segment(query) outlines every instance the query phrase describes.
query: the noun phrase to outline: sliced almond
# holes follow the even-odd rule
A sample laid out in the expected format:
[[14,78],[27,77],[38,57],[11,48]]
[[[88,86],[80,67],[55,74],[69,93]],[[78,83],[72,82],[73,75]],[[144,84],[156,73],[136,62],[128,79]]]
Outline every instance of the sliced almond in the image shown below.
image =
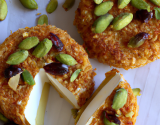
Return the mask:
[[17,88],[19,82],[20,76],[22,72],[10,78],[8,84],[12,90],[13,89],[15,92]]

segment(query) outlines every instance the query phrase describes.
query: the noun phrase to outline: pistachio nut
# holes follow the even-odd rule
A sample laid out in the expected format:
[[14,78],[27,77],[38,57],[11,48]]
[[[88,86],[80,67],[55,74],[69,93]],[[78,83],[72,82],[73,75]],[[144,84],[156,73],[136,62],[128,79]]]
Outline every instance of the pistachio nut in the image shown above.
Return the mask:
[[87,47],[85,49],[88,55],[90,54],[90,53]]
[[8,9],[7,4],[5,0],[0,0],[0,21],[4,20],[6,18],[8,11]]
[[95,3],[98,4],[102,3],[103,0],[94,0]]
[[121,88],[117,90],[113,100],[113,103],[112,108],[116,110],[117,110],[123,107],[127,101],[128,94],[126,89],[122,88]]
[[103,120],[104,125],[119,125],[113,122],[110,122],[105,116]]
[[38,5],[35,0],[20,0],[21,4],[25,7],[29,9],[38,9]]
[[0,113],[0,120],[4,122],[8,122],[9,121],[4,115]]
[[45,24],[48,25],[48,19],[47,15],[44,14],[40,16],[38,20],[38,24],[41,25]]
[[105,14],[107,15],[104,15],[98,18],[94,23],[92,27],[92,31],[95,33],[100,33],[104,31],[109,25],[112,21],[114,17],[110,14]]
[[105,2],[104,2],[100,4],[95,7],[94,14],[97,16],[105,15],[112,7],[113,6],[113,2],[109,1]]
[[74,119],[77,117],[78,113],[78,109],[71,109],[71,112]]
[[140,96],[141,95],[140,91],[141,92],[140,88],[136,88],[132,89],[134,96]]
[[7,122],[9,121],[4,115],[0,113],[0,120],[6,123]]
[[21,75],[22,75],[22,77],[23,81],[30,85],[34,85],[35,83],[33,77],[28,70],[24,70]]
[[160,20],[160,8],[156,7],[154,9],[155,11],[155,15],[156,19]]
[[151,0],[149,1],[158,6],[160,6],[160,0]]
[[64,4],[62,6],[67,12],[71,7],[72,9],[73,4],[74,6],[75,0],[65,0]]
[[122,13],[116,17],[113,21],[113,28],[116,30],[120,30],[124,28],[126,26],[131,22],[133,18],[133,14],[131,13]]
[[128,5],[131,0],[118,0],[118,8],[121,9],[122,9]]
[[5,63],[12,65],[17,65],[23,62],[24,60],[25,62],[25,60],[28,56],[28,51],[26,50],[21,50],[19,51],[14,53],[9,56],[7,62]]
[[78,63],[77,62],[72,56],[71,56],[67,54],[58,54],[56,57],[57,60],[62,63],[67,65],[72,66]]
[[49,4],[47,6],[46,11],[49,13],[51,13],[55,11],[58,5],[58,1],[56,0],[50,0]]
[[132,118],[132,117],[134,114],[134,112],[132,111],[128,113],[124,116],[128,117]]
[[39,39],[37,37],[33,36],[34,37],[29,37],[25,39],[19,44],[19,48],[22,49],[28,50],[32,48],[38,44],[39,43]]
[[72,82],[77,78],[79,74],[82,70],[83,69],[77,69],[72,75],[70,79],[70,82]]
[[128,47],[131,48],[135,48],[139,47],[144,43],[146,39],[148,39],[149,34],[144,32],[142,32],[140,33],[135,36],[131,38],[128,44]]
[[34,50],[32,54],[33,55],[37,57],[38,58],[40,58],[44,56],[49,52],[52,47],[52,41],[47,38],[46,38],[41,42],[40,42]]
[[132,7],[133,5],[135,8],[147,10],[149,13],[150,11],[150,5],[143,0],[131,0]]

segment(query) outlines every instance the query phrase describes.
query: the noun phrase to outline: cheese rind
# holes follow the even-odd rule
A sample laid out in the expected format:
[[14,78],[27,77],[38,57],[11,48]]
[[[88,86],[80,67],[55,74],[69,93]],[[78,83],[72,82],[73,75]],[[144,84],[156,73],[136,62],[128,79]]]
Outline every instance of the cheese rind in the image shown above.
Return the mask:
[[93,99],[89,104],[82,114],[78,122],[77,121],[77,125],[89,125],[91,121],[90,117],[92,117],[93,113],[102,105],[107,97],[111,94],[114,89],[119,83],[120,82],[124,79],[121,78],[121,75],[118,73],[116,73],[114,77],[105,85]]

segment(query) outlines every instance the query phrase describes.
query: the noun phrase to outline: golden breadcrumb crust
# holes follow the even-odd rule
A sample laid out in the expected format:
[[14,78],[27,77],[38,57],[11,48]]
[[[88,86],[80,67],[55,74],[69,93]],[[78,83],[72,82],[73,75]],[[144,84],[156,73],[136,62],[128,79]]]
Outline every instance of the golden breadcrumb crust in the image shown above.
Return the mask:
[[[24,113],[25,107],[29,98],[30,93],[32,90],[33,86],[28,85],[26,84],[21,80],[20,79],[19,85],[17,89],[17,91],[13,91],[8,85],[8,81],[9,80],[4,77],[4,73],[5,69],[9,66],[6,62],[9,56],[10,55],[16,51],[19,51],[18,46],[21,41],[27,37],[23,38],[23,33],[27,33],[29,37],[34,36],[38,37],[41,42],[44,38],[50,38],[50,34],[51,32],[57,35],[60,39],[64,45],[64,47],[61,53],[65,53],[70,55],[74,58],[75,58],[78,63],[74,66],[70,66],[69,68],[69,72],[66,74],[62,76],[53,76],[58,79],[58,81],[75,95],[77,100],[78,100],[78,105],[81,107],[91,95],[94,89],[94,85],[93,78],[95,74],[90,63],[88,59],[88,56],[83,47],[77,44],[67,33],[67,32],[55,27],[56,26],[47,25],[49,26],[43,25],[39,25],[34,27],[29,28],[27,27],[24,29],[20,29],[15,32],[8,37],[0,46],[0,112],[4,114],[8,119],[12,120],[16,123],[22,125],[29,125],[29,124],[25,118]],[[33,49],[29,50],[29,55],[28,57],[23,63],[19,64],[19,67],[27,69],[31,73],[34,78],[37,73],[38,73],[40,68],[41,68],[46,64],[44,63],[54,62],[55,60],[55,55],[59,53],[53,47],[48,54],[43,58],[38,58],[34,57],[31,53]],[[72,74],[76,69],[82,69],[82,70],[78,77],[74,82],[70,82],[70,78]]]
[[[93,58],[97,58],[99,62],[107,64],[111,66],[113,66],[126,69],[131,69],[143,66],[160,58],[160,25],[160,20],[156,20],[154,15],[153,18],[147,23],[143,23],[143,22],[139,20],[133,19],[131,23],[121,30],[118,31],[114,30],[112,25],[109,26],[104,32],[97,34],[93,33],[91,30],[92,25],[97,18],[99,18],[94,15],[94,9],[96,5],[93,0],[81,0],[81,1],[75,15],[74,26],[75,24],[84,41],[84,46],[89,52],[89,57]],[[112,14],[115,17],[124,12],[133,13],[135,18],[135,14],[138,9],[132,6],[131,3],[127,5],[124,9],[118,9],[117,0],[103,0],[103,2],[108,1],[112,1],[115,3],[114,4],[112,8],[108,13]],[[127,47],[129,40],[137,34],[143,32],[145,32],[149,34],[149,39],[145,40],[144,44],[137,48],[131,48]],[[149,4],[151,5],[151,10],[153,10],[156,6],[153,4],[148,0],[143,0],[145,1]]]
[[[110,112],[114,111],[111,106],[112,106],[113,102],[113,99],[117,89],[121,88],[125,88],[127,90],[128,94],[127,101],[125,105],[121,108],[120,107],[119,112],[121,112],[121,115],[117,118],[119,119],[121,123],[120,125],[135,125],[136,119],[138,115],[138,113],[139,107],[137,103],[137,99],[134,95],[132,90],[129,84],[125,79],[123,82],[122,80],[119,84],[106,99],[104,103],[98,108],[92,116],[93,118],[91,123],[89,124],[92,125],[104,125],[103,121],[101,115],[102,117],[102,112],[105,110]],[[118,70],[114,69],[113,69],[105,74],[106,78],[106,79],[110,79],[111,77],[113,78],[115,74],[119,72]],[[134,112],[134,116],[133,114],[132,118],[128,117],[125,117],[126,114],[130,112],[132,111]],[[121,76],[123,77],[122,74]]]

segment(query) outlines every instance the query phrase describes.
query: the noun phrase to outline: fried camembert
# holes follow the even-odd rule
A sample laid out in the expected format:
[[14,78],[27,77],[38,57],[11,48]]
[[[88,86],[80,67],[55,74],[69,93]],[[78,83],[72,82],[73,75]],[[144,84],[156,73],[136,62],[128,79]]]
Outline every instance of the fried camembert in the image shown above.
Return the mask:
[[137,101],[137,97],[136,99],[137,94],[134,93],[135,89],[132,90],[130,86],[127,82],[119,72],[118,70],[114,69],[105,74],[106,78],[105,79],[98,88],[92,96],[88,101],[81,109],[76,112],[73,108],[72,113],[75,119],[75,124],[78,125],[127,125],[135,125],[136,119],[138,115],[139,105],[138,107]]
[[[27,103],[32,99],[34,102],[37,98],[33,91],[38,91],[37,95],[41,95],[43,89],[44,83],[42,86],[40,82],[35,83],[34,79],[39,72],[40,68],[42,68],[44,73],[37,78],[40,79],[46,79],[42,76],[47,74],[52,83],[51,83],[56,89],[62,97],[66,98],[76,109],[79,109],[86,101],[91,95],[94,89],[94,85],[93,78],[95,73],[88,59],[88,56],[83,47],[77,44],[67,33],[67,32],[53,26],[49,25],[40,25],[30,28],[20,29],[15,32],[8,37],[0,46],[0,108],[0,112],[6,117],[17,124],[24,125],[35,124],[35,117],[30,119],[31,118],[26,117],[26,112],[33,114],[33,112],[36,114],[32,108],[34,107],[34,103]],[[68,91],[69,94],[64,95],[62,91]],[[72,94],[72,99],[68,98]],[[28,104],[31,104],[29,108]],[[38,101],[40,101],[40,96]],[[45,91],[50,90],[46,89]],[[37,90],[42,89],[39,91]],[[38,104],[37,109],[38,111]]]
[[[159,15],[160,9],[157,7],[160,6],[160,2],[155,0],[128,0],[124,1],[120,0],[81,0],[75,16],[74,24],[77,28],[84,42],[84,48],[88,51],[89,57],[93,58],[97,58],[99,62],[107,64],[111,66],[127,69],[131,69],[143,66],[160,58],[160,19]],[[94,1],[98,2],[100,4],[96,4]]]

